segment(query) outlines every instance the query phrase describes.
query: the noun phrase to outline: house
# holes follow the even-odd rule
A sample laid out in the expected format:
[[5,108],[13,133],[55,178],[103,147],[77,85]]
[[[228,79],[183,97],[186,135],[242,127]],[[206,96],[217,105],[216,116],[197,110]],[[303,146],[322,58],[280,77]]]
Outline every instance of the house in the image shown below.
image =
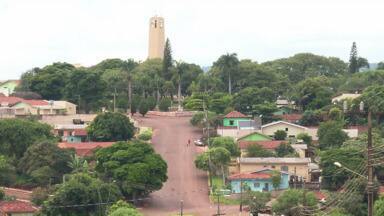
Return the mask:
[[278,121],[274,122],[264,125],[261,126],[261,132],[265,135],[273,137],[275,132],[279,130],[282,130],[286,132],[288,137],[297,137],[298,134],[302,133],[306,133],[308,130],[308,128],[300,125],[294,124],[289,122],[281,121]]
[[[86,129],[87,125],[83,124],[55,124],[54,127],[53,133],[57,136],[61,137],[63,141],[67,141],[68,138],[73,137],[77,135],[81,138],[84,135],[78,135],[86,133]],[[74,141],[79,139],[77,138],[76,138],[72,140],[75,142],[77,141]],[[86,134],[85,136],[87,136]],[[78,132],[75,132],[76,131]]]
[[332,98],[332,103],[335,103],[340,102],[346,100],[353,100],[361,96],[361,94],[355,93],[343,93],[341,94],[336,96]]
[[295,105],[295,102],[294,101],[286,100],[288,99],[278,98],[276,101],[276,105],[278,108],[283,107],[290,107]]
[[88,135],[86,130],[84,129],[74,129],[74,130],[70,132],[70,135],[63,138],[63,140],[69,143],[79,143],[87,141]]
[[280,184],[278,188],[273,188],[272,178],[274,170],[270,169],[262,169],[262,170],[251,172],[235,174],[228,177],[228,179],[230,182],[232,193],[240,193],[244,190],[249,189],[252,191],[257,191],[261,192],[285,189],[289,189],[289,181],[290,177],[288,173],[281,171],[276,171],[281,175],[281,179]]
[[272,157],[262,158],[256,157],[252,158],[248,157],[242,157],[237,159],[239,173],[253,172],[256,170],[269,169],[281,171],[289,173],[291,176],[295,176],[302,179],[306,181],[311,181],[309,170],[310,172],[309,165],[312,159],[308,158],[284,158]]
[[302,114],[294,113],[290,113],[288,114],[284,114],[276,115],[276,113],[274,117],[281,119],[283,121],[284,121],[296,124],[299,123],[299,122],[302,118]]
[[14,200],[12,201],[0,201],[0,216],[33,216],[39,209],[31,204],[32,203],[18,200]]
[[307,144],[291,144],[291,146],[299,156],[301,158],[303,158],[307,157],[308,153],[308,148]]
[[94,150],[98,148],[103,148],[111,146],[115,143],[113,142],[90,142],[74,143],[62,142],[58,144],[59,147],[64,149],[71,148],[75,150],[76,154],[77,155],[83,157],[92,155]]
[[234,138],[235,140],[243,136],[254,132],[258,130],[260,126],[260,122],[259,124],[258,121],[254,120],[250,117],[243,114],[237,111],[233,111],[224,116],[223,121],[223,126],[217,128],[217,134],[221,136],[228,136]]
[[20,84],[20,80],[9,80],[7,81],[1,82],[0,85],[0,94],[3,94],[4,96],[8,96],[12,94],[17,86]]

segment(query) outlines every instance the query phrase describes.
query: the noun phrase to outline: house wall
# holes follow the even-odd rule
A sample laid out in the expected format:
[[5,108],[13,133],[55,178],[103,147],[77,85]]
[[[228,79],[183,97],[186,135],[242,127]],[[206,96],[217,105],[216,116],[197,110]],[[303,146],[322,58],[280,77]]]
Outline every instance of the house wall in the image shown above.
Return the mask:
[[21,102],[16,104],[12,107],[15,111],[15,115],[29,115],[29,114],[33,115],[37,115],[38,111],[37,108],[33,107],[30,105],[26,103]]
[[68,136],[65,138],[68,143],[80,143],[82,142],[82,138],[77,136]]
[[[238,121],[250,120],[248,119],[250,118],[224,118],[223,121],[223,126],[234,126],[238,127]],[[233,124],[229,124],[231,123],[232,120],[233,122]]]
[[[243,189],[246,184],[248,187],[250,187],[251,191],[259,191],[259,192],[262,192],[264,188],[266,188],[266,183],[268,184],[267,191],[272,191],[276,189],[273,187],[272,180],[271,179],[254,179],[254,180],[242,180],[242,183],[241,183],[241,180],[233,180],[231,182],[232,193],[241,193],[241,184],[243,184]],[[289,175],[286,174],[283,174],[281,175],[281,182],[278,189],[288,189],[289,188]],[[255,183],[258,183],[258,184],[255,184]]]
[[303,177],[306,181],[310,181],[309,169],[308,164],[262,164],[246,163],[242,163],[239,168],[239,172],[241,173],[246,172],[253,172],[265,169],[269,169],[281,171],[281,167],[284,166],[288,166],[288,171],[285,171],[293,175],[295,175]]
[[288,124],[280,123],[278,124],[277,124],[262,128],[262,133],[269,136],[273,136],[276,131],[278,130],[282,130],[287,132],[288,137],[291,136],[292,136],[296,137],[298,134],[303,133],[306,131],[304,128],[296,127]]
[[234,138],[236,141],[239,138],[255,132],[259,132],[258,130],[252,129],[247,129],[241,130],[234,128],[233,130],[232,128],[228,129],[222,128],[218,128],[216,131],[218,136],[226,136]]

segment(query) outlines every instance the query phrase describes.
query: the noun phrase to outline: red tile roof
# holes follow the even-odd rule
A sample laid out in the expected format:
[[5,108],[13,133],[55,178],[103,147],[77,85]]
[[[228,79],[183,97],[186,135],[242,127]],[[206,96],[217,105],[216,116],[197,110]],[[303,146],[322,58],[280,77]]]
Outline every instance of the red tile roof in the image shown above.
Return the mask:
[[75,129],[73,132],[73,136],[87,136],[87,131],[84,129]]
[[22,98],[16,97],[8,97],[0,96],[0,103],[8,103],[10,107],[17,103],[22,102],[30,104],[32,106],[48,105],[48,102],[43,100],[27,100]]
[[277,148],[280,144],[284,142],[284,141],[279,140],[263,141],[249,141],[241,140],[237,142],[239,143],[238,144],[240,149],[246,149],[248,146],[256,144],[257,145],[259,145],[265,149],[269,150],[273,150]]
[[80,156],[87,156],[92,155],[94,149],[99,148],[97,147],[103,148],[111,146],[115,142],[92,142],[76,143],[72,143],[62,142],[57,145],[61,148],[71,148],[75,149],[77,155]]
[[12,201],[1,201],[0,204],[0,212],[7,213],[33,213],[37,211],[38,209],[39,208],[35,207],[30,203],[22,201],[16,200]]
[[384,186],[379,186],[379,190],[378,191],[379,195],[384,195]]
[[237,111],[233,111],[224,116],[226,118],[247,118],[249,117]]
[[227,178],[231,180],[240,179],[269,179],[271,178],[271,174],[265,173],[261,173],[256,172],[252,173],[241,173],[232,175]]

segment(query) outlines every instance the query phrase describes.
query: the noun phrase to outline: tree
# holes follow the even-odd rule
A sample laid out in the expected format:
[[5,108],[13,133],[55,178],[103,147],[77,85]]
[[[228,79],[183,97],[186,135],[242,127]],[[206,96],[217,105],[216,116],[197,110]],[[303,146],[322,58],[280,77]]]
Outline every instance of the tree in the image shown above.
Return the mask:
[[128,59],[128,60],[123,62],[122,68],[121,69],[124,76],[125,74],[125,78],[128,84],[128,104],[131,114],[132,104],[132,82],[134,77],[133,73],[134,75],[135,70],[134,69],[139,65],[132,59]]
[[287,138],[287,134],[286,131],[282,130],[277,130],[274,134],[275,141],[276,140],[285,140]]
[[379,61],[377,68],[379,70],[384,70],[384,61],[380,62]]
[[172,70],[173,64],[172,53],[170,41],[167,37],[164,49],[163,62],[162,77],[166,80],[171,80],[172,76]]
[[302,140],[303,140],[304,143],[308,145],[311,145],[312,143],[312,136],[311,136],[306,133],[301,133],[297,135],[297,139]]
[[169,107],[170,108],[172,103],[171,99],[167,98],[162,98],[159,104],[159,110],[162,111],[169,111]]
[[142,216],[135,208],[134,206],[124,201],[120,200],[119,201],[112,205],[109,209],[109,216]]
[[253,106],[252,114],[255,116],[261,116],[261,117],[263,124],[265,124],[274,121],[276,118],[272,115],[274,115],[274,112],[278,111],[278,109],[276,105],[277,104],[272,102],[268,102],[266,103],[258,104]]
[[349,178],[350,174],[349,172],[334,165],[334,162],[338,162],[349,169],[358,170],[360,164],[364,163],[364,158],[363,154],[359,149],[353,148],[333,148],[335,149],[330,149],[322,152],[320,156],[321,156],[320,166],[322,170],[322,187],[332,190],[338,190],[345,182]]
[[228,107],[232,104],[232,96],[228,94],[219,92],[215,92],[217,93],[213,93],[213,94],[209,99],[209,103],[208,101],[209,106],[208,108],[209,110],[218,114],[223,114]]
[[34,183],[41,186],[46,185],[53,179],[53,183],[61,181],[62,175],[71,171],[71,169],[68,165],[68,163],[71,159],[71,154],[73,154],[73,151],[66,149],[61,149],[55,144],[47,141],[36,144],[30,146],[19,161],[18,168],[23,174],[31,176]]
[[8,186],[11,185],[16,182],[17,177],[15,168],[12,164],[10,159],[3,155],[0,155],[0,184],[4,186]]
[[216,67],[220,69],[219,75],[223,81],[225,83],[224,81],[227,80],[228,82],[228,92],[231,96],[232,92],[232,79],[234,74],[237,70],[239,63],[239,61],[236,53],[227,53],[227,54],[220,56],[220,58],[214,63],[214,67]]
[[99,74],[90,71],[82,70],[76,70],[70,74],[68,78],[68,82],[64,89],[65,97],[72,102],[76,103],[87,113],[92,110],[95,110],[100,107],[101,100],[103,99],[103,94],[106,88],[106,84],[101,78]]
[[230,155],[231,155],[229,151],[225,148],[221,147],[215,147],[208,150],[209,151],[208,154],[210,155],[211,161],[212,162],[214,166],[222,168],[221,169],[222,177],[223,177],[223,181],[225,184],[225,170],[229,163],[231,159]]
[[323,119],[322,120],[322,115],[320,110],[314,110],[316,111],[311,110],[307,110],[303,113],[302,117],[299,122],[300,122],[301,125],[308,126],[315,126],[319,125],[319,124]]
[[354,73],[358,72],[358,55],[357,51],[356,42],[353,42],[352,47],[350,52],[349,67],[349,71],[350,73]]
[[119,186],[125,197],[130,197],[135,200],[138,196],[146,195],[162,188],[163,184],[167,179],[167,165],[160,155],[155,153],[151,145],[141,141],[136,140],[128,142],[117,142],[110,147],[99,149],[96,153],[96,159],[98,162],[96,166],[96,171],[108,179],[113,179],[117,181]]
[[139,109],[139,113],[144,117],[148,111],[149,107],[148,109],[148,105],[147,100],[143,99],[140,104]]
[[55,138],[51,132],[52,128],[47,124],[40,123],[36,121],[23,119],[4,119],[0,121],[0,129],[1,133],[0,138],[0,152],[6,156],[10,157],[21,158],[28,147],[35,143],[37,143],[46,140],[52,140]]
[[[241,90],[233,96],[233,105],[234,109],[240,112],[250,114],[253,112],[259,112],[263,110],[267,110],[263,107],[255,107],[255,111],[253,110],[253,106],[256,104],[262,104],[270,102],[275,102],[276,96],[272,89],[265,87],[260,89],[256,88],[248,87]],[[259,113],[262,114],[264,113]]]
[[384,109],[384,86],[382,85],[374,85],[365,89],[362,94],[361,99],[364,103],[364,105],[368,110],[377,115],[377,119],[379,123],[382,110]]
[[279,189],[281,182],[282,178],[281,177],[281,173],[278,171],[274,170],[272,173],[272,178],[271,176],[272,184],[275,190]]
[[339,108],[335,107],[333,108],[331,108],[328,115],[329,119],[334,121],[341,122],[343,121],[343,114],[341,110]]
[[[207,123],[205,120],[205,113],[203,112],[198,112],[194,114],[190,120],[191,125],[197,127],[201,128],[205,128],[207,127]],[[215,128],[218,124],[218,117],[215,113],[211,112],[207,112],[207,118],[209,125],[211,128]]]
[[298,83],[295,87],[295,96],[299,105],[300,105],[303,110],[313,110],[320,109],[327,105],[331,104],[331,98],[333,94],[332,90],[330,86],[330,78],[323,76],[308,78]]
[[247,192],[245,195],[244,204],[248,205],[251,213],[254,215],[259,215],[257,214],[261,212],[259,211],[266,209],[266,205],[270,200],[271,199],[271,195],[270,193],[254,191],[247,191]]
[[275,157],[276,155],[272,151],[265,149],[260,145],[254,144],[247,146],[247,157]]
[[275,202],[273,203],[272,208],[273,212],[277,214],[283,214],[287,216],[298,216],[302,215],[301,212],[302,208],[310,208],[315,207],[317,203],[317,199],[314,193],[312,192],[305,192],[304,190],[291,189],[287,190],[283,193],[283,194],[279,196]]
[[287,143],[283,143],[281,144],[277,147],[275,151],[276,151],[278,157],[284,157],[288,155],[291,155],[296,152],[295,151],[291,145]]
[[213,148],[218,147],[222,147],[229,151],[232,157],[233,156],[239,156],[240,154],[240,152],[239,148],[232,137],[214,137],[212,140],[212,144],[209,146]]
[[91,139],[97,141],[119,141],[128,140],[132,138],[134,133],[134,127],[127,116],[119,113],[114,113],[106,112],[108,113],[103,113],[96,116],[96,117],[87,128],[88,133]]
[[[121,194],[118,187],[113,183],[105,183],[100,180],[83,173],[79,173],[70,176],[69,180],[63,184],[59,185],[58,189],[54,193],[43,205],[42,212],[47,215],[57,215],[66,216],[79,215],[77,216],[96,215],[101,214],[106,212],[106,205],[96,205],[94,204],[102,203],[115,202],[121,198]],[[56,208],[56,206],[76,206],[79,205],[85,205],[80,208]]]
[[381,199],[376,200],[375,204],[374,205],[374,214],[377,215],[384,215],[384,197],[379,198]]
[[209,153],[207,152],[203,152],[205,153],[202,153],[198,155],[197,156],[194,162],[195,163],[195,167],[202,170],[207,171],[209,170]]
[[64,98],[64,89],[68,82],[68,78],[72,72],[76,70],[74,66],[70,64],[66,63],[53,63],[52,65],[48,65],[41,69],[39,68],[35,68],[23,74],[21,78],[21,85],[19,89],[23,91],[30,91],[40,94],[44,99],[51,100],[59,100]]
[[335,148],[339,147],[348,139],[348,135],[342,129],[342,124],[339,122],[332,121],[328,121],[328,122],[321,123],[317,132],[319,145],[320,149]]

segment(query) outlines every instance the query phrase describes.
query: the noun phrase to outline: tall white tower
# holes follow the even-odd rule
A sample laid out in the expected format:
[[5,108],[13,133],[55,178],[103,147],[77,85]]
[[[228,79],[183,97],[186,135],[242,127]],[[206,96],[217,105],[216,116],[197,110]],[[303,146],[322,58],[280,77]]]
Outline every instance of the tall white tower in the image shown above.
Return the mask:
[[165,42],[164,19],[161,17],[155,16],[151,18],[150,17],[149,36],[149,43],[148,58],[151,59],[158,58],[162,59],[163,58],[164,46]]

